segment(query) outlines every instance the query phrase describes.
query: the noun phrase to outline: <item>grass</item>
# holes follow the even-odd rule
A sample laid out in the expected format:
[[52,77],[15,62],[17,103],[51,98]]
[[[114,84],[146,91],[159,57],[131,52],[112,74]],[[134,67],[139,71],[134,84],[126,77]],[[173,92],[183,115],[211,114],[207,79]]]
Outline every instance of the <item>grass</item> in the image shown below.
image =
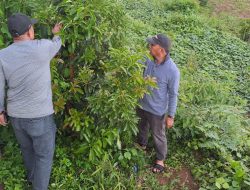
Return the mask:
[[[137,173],[133,169],[134,162],[124,170],[121,169],[114,160],[105,159],[97,164],[88,169],[86,166],[87,161],[85,156],[75,154],[73,150],[68,147],[79,146],[80,142],[74,140],[70,137],[62,134],[57,136],[55,156],[50,186],[50,190],[66,190],[70,189],[74,190],[79,189],[149,189],[160,190],[167,189],[172,190],[179,182],[178,176],[167,184],[165,183],[159,186],[159,177],[164,180],[168,179],[171,171],[166,171],[163,176],[152,173],[150,167],[153,162],[154,154],[153,150],[146,153],[145,152],[141,152],[146,159],[145,163],[139,165]],[[1,138],[3,141],[4,147],[3,152],[3,156],[0,160],[0,165],[1,169],[0,176],[0,184],[4,182],[5,190],[18,190],[29,189],[30,187],[25,179],[25,174],[20,151],[10,126],[7,128],[0,128]],[[171,144],[169,150],[169,156],[165,164],[173,170],[179,170],[183,165],[183,164],[194,163],[194,158],[188,149],[180,147],[175,144]],[[1,135],[7,134],[8,140]]]
[[[169,134],[169,143],[168,158],[165,162],[169,169],[162,175],[155,175],[150,171],[150,167],[154,161],[155,156],[153,151],[149,151],[148,153],[138,152],[137,158],[129,160],[125,160],[126,167],[121,167],[121,163],[107,150],[107,155],[103,155],[103,160],[95,163],[90,163],[88,159],[88,155],[82,154],[77,154],[74,150],[82,146],[81,142],[79,139],[66,135],[61,128],[57,137],[57,144],[51,181],[50,189],[60,190],[77,189],[170,189],[174,188],[180,183],[181,178],[176,175],[168,184],[160,183],[162,179],[166,181],[171,177],[171,171],[176,172],[184,167],[190,168],[192,173],[204,188],[208,189],[216,188],[214,182],[218,176],[232,176],[232,170],[224,171],[222,165],[216,166],[220,163],[218,155],[209,154],[207,147],[199,148],[204,151],[199,151],[194,157],[193,150],[198,148],[198,141],[203,139],[194,139],[191,135],[186,138],[183,137],[192,130],[193,136],[197,131],[192,123],[192,107],[185,108],[185,101],[191,102],[192,96],[198,99],[200,94],[205,94],[205,98],[212,96],[207,100],[200,100],[204,105],[216,102],[212,100],[222,96],[220,93],[215,96],[206,91],[204,91],[196,85],[198,93],[192,93],[190,84],[191,80],[188,77],[185,84],[186,87],[182,97],[183,109],[182,114],[183,120],[176,120],[177,125]],[[190,10],[171,12],[165,10],[165,0],[159,0],[150,1],[144,0],[136,1],[127,0],[127,12],[130,23],[129,22],[128,42],[131,47],[141,47],[146,37],[159,32],[163,32],[170,35],[174,39],[175,45],[172,57],[183,70],[189,73],[189,77],[199,77],[204,79],[198,81],[200,85],[208,85],[212,90],[214,86],[209,82],[218,83],[213,80],[218,80],[219,85],[214,87],[227,87],[233,92],[231,85],[237,77],[233,69],[238,70],[245,70],[243,67],[249,59],[249,49],[247,45],[234,36],[238,31],[234,28],[237,24],[237,19],[233,14],[230,18],[225,15],[223,21],[216,16],[212,19],[208,19],[211,10],[206,9],[202,14],[202,10]],[[0,182],[4,183],[7,190],[16,190],[28,188],[24,178],[25,174],[19,149],[11,129],[0,128],[0,137],[5,145],[3,155],[0,159]],[[139,171],[135,172],[133,168],[135,165],[139,165]],[[198,112],[196,117],[197,121],[202,113]],[[246,81],[242,77],[243,88]],[[190,74],[193,66],[195,72]],[[202,128],[202,123],[198,123],[199,127]],[[185,95],[191,95],[184,100]],[[213,123],[209,119],[206,123]],[[198,76],[196,71],[200,71]],[[129,144],[127,141],[123,144]],[[188,189],[183,186],[182,189]],[[206,151],[207,154],[202,154]]]
[[207,5],[202,11],[205,16],[210,18],[208,21],[211,25],[213,27],[223,31],[226,32],[226,31],[239,37],[240,38],[242,38],[242,23],[250,19],[250,1],[246,0],[209,0]]
[[224,14],[225,14],[240,18],[250,18],[250,1],[246,0],[209,0],[209,1],[208,5],[211,6],[213,14],[217,15]]

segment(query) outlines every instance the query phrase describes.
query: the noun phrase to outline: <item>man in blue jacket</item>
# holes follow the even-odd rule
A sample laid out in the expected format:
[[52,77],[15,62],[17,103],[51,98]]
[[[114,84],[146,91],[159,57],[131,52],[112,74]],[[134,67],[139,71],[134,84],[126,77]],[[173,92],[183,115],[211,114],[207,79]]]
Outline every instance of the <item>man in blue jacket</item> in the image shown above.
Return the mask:
[[162,34],[157,35],[147,39],[149,45],[150,53],[154,60],[147,59],[145,63],[144,78],[151,77],[155,79],[157,84],[157,88],[151,88],[149,94],[145,94],[143,98],[140,101],[141,108],[138,109],[137,112],[140,119],[138,127],[139,129],[138,138],[138,142],[142,149],[146,148],[148,141],[148,132],[151,128],[156,154],[156,161],[153,167],[153,172],[158,173],[164,171],[164,161],[166,157],[167,151],[167,141],[165,133],[165,128],[164,121],[166,121],[166,125],[169,129],[173,126],[174,120],[174,116],[176,111],[177,103],[178,89],[179,87],[180,73],[176,65],[170,57],[170,50],[171,44],[170,39],[166,36]]
[[57,23],[51,32],[56,36],[51,40],[34,40],[34,30],[33,26],[37,21],[21,13],[16,13],[8,18],[8,29],[13,38],[14,43],[0,51],[0,125],[6,125],[5,110],[4,102],[5,98],[5,89],[7,89],[7,111],[16,136],[17,140],[20,145],[25,167],[27,171],[28,182],[32,183],[33,190],[47,190],[49,182],[53,159],[55,144],[55,139],[56,127],[53,116],[54,111],[53,109],[51,84],[50,63],[51,59],[56,55],[60,48],[62,43],[60,38],[57,34],[61,29],[61,25]]

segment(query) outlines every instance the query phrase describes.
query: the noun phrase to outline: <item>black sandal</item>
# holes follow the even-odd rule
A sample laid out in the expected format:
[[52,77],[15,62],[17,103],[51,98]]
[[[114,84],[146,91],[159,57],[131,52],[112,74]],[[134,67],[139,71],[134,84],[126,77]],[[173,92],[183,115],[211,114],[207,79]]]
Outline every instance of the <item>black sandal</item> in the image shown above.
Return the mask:
[[159,164],[154,164],[153,169],[152,168],[153,173],[162,173],[164,171],[165,167]]

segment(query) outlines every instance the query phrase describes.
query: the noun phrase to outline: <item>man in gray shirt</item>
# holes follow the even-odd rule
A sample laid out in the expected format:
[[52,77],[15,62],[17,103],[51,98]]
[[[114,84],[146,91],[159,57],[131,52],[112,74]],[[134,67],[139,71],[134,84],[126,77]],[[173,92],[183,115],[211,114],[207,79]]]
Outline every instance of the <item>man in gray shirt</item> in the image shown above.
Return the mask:
[[52,166],[55,143],[55,139],[56,127],[53,116],[54,111],[53,109],[51,84],[50,63],[51,59],[56,55],[60,48],[62,43],[60,37],[56,35],[61,29],[61,25],[57,23],[51,32],[56,36],[51,40],[34,40],[34,30],[33,26],[37,21],[21,13],[16,13],[8,18],[8,29],[13,38],[14,43],[0,51],[0,125],[6,125],[5,110],[4,101],[5,103],[5,89],[7,89],[7,112],[10,117],[10,121],[13,127],[17,140],[20,145],[25,167],[27,171],[27,179],[32,185],[34,190],[44,190],[48,189],[49,180]]
[[[178,69],[176,65],[170,57],[170,47],[171,43],[168,37],[162,34],[159,34],[155,36],[147,39],[149,45],[150,53],[154,59],[154,60],[147,59],[145,63],[144,78],[151,77],[155,78],[157,84],[157,88],[153,88],[149,89],[151,94],[145,94],[143,98],[140,101],[141,108],[138,109],[137,112],[140,119],[138,127],[139,129],[138,138],[138,142],[141,148],[144,149],[146,148],[148,141],[148,132],[151,128],[155,148],[156,152],[156,161],[152,171],[156,173],[164,171],[164,159],[166,158],[167,150],[167,142],[165,133],[164,120],[165,118],[167,128],[172,128],[174,121],[174,116],[176,111],[177,103],[178,90],[179,86],[180,74]],[[166,119],[165,114],[167,114]]]

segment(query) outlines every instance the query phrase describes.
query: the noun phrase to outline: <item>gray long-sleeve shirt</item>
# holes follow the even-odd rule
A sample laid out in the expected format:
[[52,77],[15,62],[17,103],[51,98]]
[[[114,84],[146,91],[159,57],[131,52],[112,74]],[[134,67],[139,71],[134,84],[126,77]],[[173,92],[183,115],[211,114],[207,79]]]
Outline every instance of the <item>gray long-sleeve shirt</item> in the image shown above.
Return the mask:
[[52,40],[27,40],[14,43],[4,49],[0,50],[0,112],[5,110],[4,104],[5,96],[5,85],[7,81],[7,111],[9,116],[20,118],[34,118],[46,116],[51,114],[55,111],[53,109],[51,83],[50,62],[60,48],[62,43],[59,36],[55,36]]
[[165,61],[161,64],[157,64],[149,59],[147,59],[145,63],[144,63],[146,67],[144,73],[144,77],[151,76],[151,77],[155,77],[157,82],[157,88],[150,88],[151,94],[145,94],[143,98],[140,100],[140,104],[142,107],[142,109],[156,115],[163,116],[161,115],[167,114],[173,117],[175,115],[177,104],[178,89],[179,87],[180,74],[179,70],[176,65],[169,56],[167,56]]

